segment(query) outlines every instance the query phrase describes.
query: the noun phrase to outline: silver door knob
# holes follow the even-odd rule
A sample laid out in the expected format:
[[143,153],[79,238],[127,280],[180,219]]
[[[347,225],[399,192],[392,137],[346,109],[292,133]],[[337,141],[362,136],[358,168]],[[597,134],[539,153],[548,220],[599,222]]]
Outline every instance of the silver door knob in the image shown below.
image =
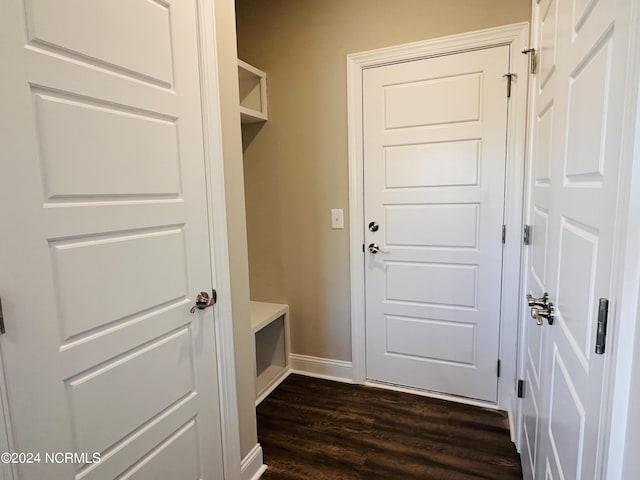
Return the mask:
[[552,325],[554,320],[554,314],[555,308],[553,303],[549,303],[545,308],[539,307],[531,307],[531,317],[535,319],[538,326],[543,325],[543,318],[547,320],[549,325]]
[[212,297],[206,291],[202,291],[197,295],[195,305],[190,309],[190,313],[194,314],[197,309],[201,310],[206,308],[211,307],[216,303],[216,295],[214,289]]
[[372,232],[377,232],[379,229],[379,225],[374,221],[373,221],[368,224],[368,229]]
[[539,326],[543,326],[543,322],[542,318],[539,313],[539,308],[535,307],[534,307],[532,308],[531,309],[531,317],[537,322],[535,323]]

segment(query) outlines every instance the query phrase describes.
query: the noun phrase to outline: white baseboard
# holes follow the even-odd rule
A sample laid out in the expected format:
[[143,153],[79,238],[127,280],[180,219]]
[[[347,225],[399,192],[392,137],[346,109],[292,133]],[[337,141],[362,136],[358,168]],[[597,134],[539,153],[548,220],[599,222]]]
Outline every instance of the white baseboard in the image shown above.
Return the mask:
[[258,480],[267,469],[267,467],[263,462],[263,453],[260,444],[256,444],[246,457],[241,461],[241,480]]
[[353,383],[353,367],[351,362],[330,359],[296,354],[290,354],[290,364],[291,372],[308,376],[349,383]]
[[[510,436],[512,443],[516,444],[516,440],[515,442],[516,436],[516,432],[514,418],[511,409],[507,409],[509,425],[510,432]],[[516,449],[517,449],[517,445],[516,445]]]

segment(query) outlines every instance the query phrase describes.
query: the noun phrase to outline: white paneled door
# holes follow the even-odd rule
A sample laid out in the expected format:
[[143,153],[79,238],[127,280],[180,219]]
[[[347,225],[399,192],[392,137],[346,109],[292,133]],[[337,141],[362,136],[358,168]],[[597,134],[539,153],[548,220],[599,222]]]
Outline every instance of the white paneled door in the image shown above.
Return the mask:
[[607,356],[595,354],[596,332],[600,299],[610,299],[612,294],[612,264],[618,194],[621,132],[626,65],[630,0],[541,0],[534,3],[533,45],[539,52],[537,73],[532,76],[531,107],[531,154],[528,223],[532,225],[532,240],[527,267],[527,291],[537,298],[547,292],[555,308],[553,323],[540,319],[526,318],[524,420],[522,454],[523,470],[525,479],[603,479],[602,462],[606,441],[606,430],[603,426],[604,373]]
[[3,0],[0,9],[2,80],[2,176],[0,180],[2,237],[0,288],[7,331],[0,339],[16,452],[39,454],[39,461],[15,465],[22,480],[59,479],[223,479],[213,308],[189,313],[198,292],[211,290],[212,277],[208,235],[196,10],[195,2],[178,0]]
[[366,366],[368,379],[492,402],[497,401],[497,369],[500,323],[502,249],[508,97],[505,75],[509,70],[509,46],[502,46],[366,69],[363,76],[366,304]]

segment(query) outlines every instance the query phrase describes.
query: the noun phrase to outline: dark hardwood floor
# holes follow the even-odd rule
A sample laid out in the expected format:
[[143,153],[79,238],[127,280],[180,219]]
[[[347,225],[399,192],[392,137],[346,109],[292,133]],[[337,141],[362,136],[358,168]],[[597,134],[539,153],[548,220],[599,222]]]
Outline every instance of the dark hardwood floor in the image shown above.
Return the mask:
[[262,476],[263,480],[413,480],[522,479],[519,458],[510,439],[506,413],[381,389],[340,383],[296,375],[292,375],[258,406],[258,434],[269,470]]

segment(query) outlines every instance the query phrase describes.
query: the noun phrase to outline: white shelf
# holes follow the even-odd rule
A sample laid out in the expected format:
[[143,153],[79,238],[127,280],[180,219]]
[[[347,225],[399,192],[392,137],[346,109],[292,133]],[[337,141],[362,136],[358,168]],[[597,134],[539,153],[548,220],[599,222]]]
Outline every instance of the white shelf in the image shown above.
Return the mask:
[[267,96],[266,73],[256,68],[241,60],[238,60],[239,97],[241,120],[241,124],[262,122],[267,120]]
[[289,334],[289,305],[252,301],[250,311],[251,326],[255,341],[256,383],[256,405],[261,401],[287,377],[289,370],[290,339]]

